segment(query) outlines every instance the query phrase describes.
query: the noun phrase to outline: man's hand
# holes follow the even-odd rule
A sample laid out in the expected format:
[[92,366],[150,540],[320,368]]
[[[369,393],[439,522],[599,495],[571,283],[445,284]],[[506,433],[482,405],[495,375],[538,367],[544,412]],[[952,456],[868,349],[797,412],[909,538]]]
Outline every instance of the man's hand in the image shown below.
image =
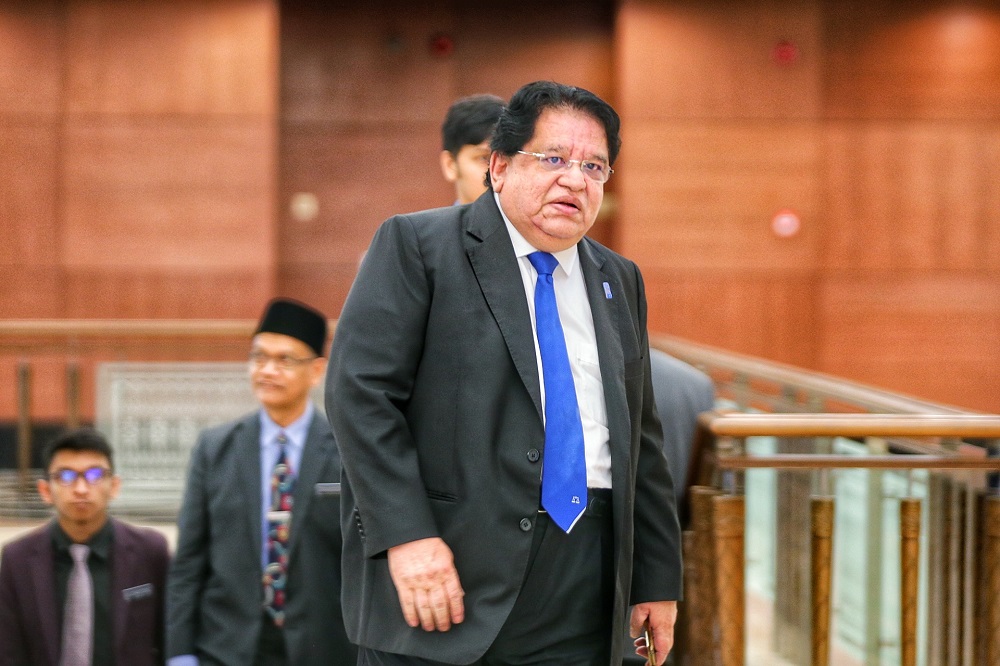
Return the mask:
[[674,642],[674,626],[677,616],[677,601],[661,601],[637,604],[633,609],[630,621],[630,635],[635,638],[636,652],[639,656],[646,657],[647,651],[644,638],[639,638],[643,633],[643,626],[648,620],[650,631],[652,635],[657,659],[656,666],[662,666],[665,662]]
[[420,626],[426,631],[448,631],[453,624],[461,623],[464,619],[464,594],[453,560],[452,551],[441,538],[433,537],[401,544],[388,550],[388,562],[390,574],[397,591],[402,611],[407,624],[412,627]]

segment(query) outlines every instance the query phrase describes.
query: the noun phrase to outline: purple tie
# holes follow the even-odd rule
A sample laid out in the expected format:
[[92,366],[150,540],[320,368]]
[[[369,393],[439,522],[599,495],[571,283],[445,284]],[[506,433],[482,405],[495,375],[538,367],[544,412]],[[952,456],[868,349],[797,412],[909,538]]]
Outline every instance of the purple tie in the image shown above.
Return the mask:
[[68,581],[63,620],[62,646],[60,666],[91,666],[92,654],[94,602],[93,591],[93,584],[87,562],[91,549],[85,544],[71,544],[69,550],[74,563]]

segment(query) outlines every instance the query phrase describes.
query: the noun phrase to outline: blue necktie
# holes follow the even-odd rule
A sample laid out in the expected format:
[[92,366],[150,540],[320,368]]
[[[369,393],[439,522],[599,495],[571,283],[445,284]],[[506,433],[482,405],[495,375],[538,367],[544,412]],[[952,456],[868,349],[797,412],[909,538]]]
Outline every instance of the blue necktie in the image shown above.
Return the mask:
[[534,296],[537,339],[541,355],[545,393],[545,437],[542,482],[542,506],[560,528],[568,533],[586,508],[587,489],[585,453],[582,424],[562,326],[559,317],[555,296],[552,273],[558,263],[553,255],[543,252],[535,252],[527,256],[538,273]]

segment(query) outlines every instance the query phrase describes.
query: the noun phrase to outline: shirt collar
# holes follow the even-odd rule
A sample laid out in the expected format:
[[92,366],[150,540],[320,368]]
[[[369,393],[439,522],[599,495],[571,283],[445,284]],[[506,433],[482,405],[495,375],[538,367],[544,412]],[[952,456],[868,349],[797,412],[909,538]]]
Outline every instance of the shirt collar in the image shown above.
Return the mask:
[[[494,191],[493,195],[512,242],[516,257],[521,258],[537,251],[519,232],[506,215],[500,203],[499,194]],[[567,275],[571,275],[578,263],[578,249],[576,244],[571,247],[561,251],[551,253],[556,259]]]
[[[113,541],[113,533],[112,522],[109,517],[104,524],[91,538],[86,544],[90,549],[90,554],[104,560],[109,558]],[[53,519],[51,533],[55,549],[60,556],[64,555],[69,558],[69,547],[74,543],[61,527],[57,521]]]
[[303,414],[296,420],[285,427],[279,426],[267,413],[264,409],[260,409],[261,439],[261,446],[264,450],[273,443],[280,432],[284,432],[288,440],[288,444],[299,449],[304,445],[313,416],[315,408],[311,400],[308,400]]

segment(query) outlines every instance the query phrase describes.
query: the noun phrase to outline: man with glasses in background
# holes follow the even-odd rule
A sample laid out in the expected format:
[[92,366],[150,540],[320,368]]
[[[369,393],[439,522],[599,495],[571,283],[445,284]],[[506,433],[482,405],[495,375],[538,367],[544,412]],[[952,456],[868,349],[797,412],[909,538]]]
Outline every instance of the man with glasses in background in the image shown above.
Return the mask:
[[188,477],[178,523],[178,546],[168,579],[167,648],[169,666],[221,664],[236,666],[353,664],[357,653],[345,636],[340,597],[341,534],[339,524],[340,458],[326,419],[317,412],[309,393],[326,371],[327,319],[317,310],[291,299],[276,299],[268,305],[251,342],[248,375],[261,409],[233,422],[203,430],[191,455]]
[[627,606],[634,605],[629,630],[636,636],[649,626],[660,666],[671,649],[681,582],[680,534],[673,489],[652,394],[643,283],[637,265],[586,237],[595,220],[620,147],[618,114],[605,102],[584,89],[543,81],[522,86],[502,112],[490,142],[489,189],[473,203],[392,217],[378,228],[340,316],[326,381],[327,412],[343,456],[344,574],[353,583],[343,589],[348,636],[360,646],[360,666],[436,666],[440,664],[602,666],[621,664]]
[[163,663],[164,588],[169,556],[166,538],[155,530],[135,527],[108,516],[108,504],[119,492],[120,478],[114,474],[111,448],[106,439],[93,429],[78,429],[59,436],[47,446],[44,456],[46,476],[37,482],[37,489],[45,503],[54,507],[56,516],[49,524],[5,545],[0,562],[0,664],[15,666],[57,666],[150,665]]

